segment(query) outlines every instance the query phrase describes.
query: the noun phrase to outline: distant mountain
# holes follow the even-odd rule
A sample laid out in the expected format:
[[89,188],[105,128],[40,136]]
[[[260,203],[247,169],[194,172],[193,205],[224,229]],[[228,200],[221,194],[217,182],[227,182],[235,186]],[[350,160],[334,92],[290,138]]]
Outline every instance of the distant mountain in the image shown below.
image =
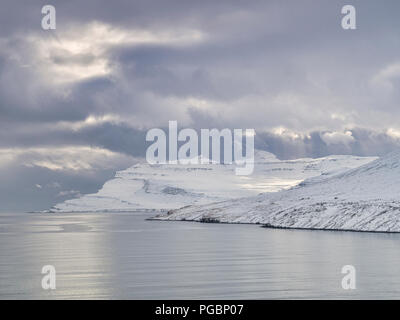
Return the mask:
[[307,178],[319,176],[329,177],[335,173],[362,165],[376,159],[348,156],[333,156],[317,159],[302,159],[287,161],[281,161],[272,154],[267,152],[256,150],[254,172],[251,176],[235,176],[235,165],[212,164],[202,165],[151,165],[145,162],[137,164],[128,169],[116,173],[115,178],[105,183],[101,190],[94,194],[85,195],[79,198],[66,201],[53,207],[50,211],[56,212],[121,211],[150,210],[167,210],[195,204],[204,204],[231,199],[253,196],[263,192],[274,192],[290,188],[298,184]]
[[321,176],[308,179],[291,189],[273,193],[201,206],[193,206],[170,212],[159,219],[179,220],[184,219],[197,221],[210,219],[214,221],[237,223],[261,223],[271,227],[349,230],[366,231],[400,232],[400,151],[396,151],[374,161],[357,168],[326,177]]

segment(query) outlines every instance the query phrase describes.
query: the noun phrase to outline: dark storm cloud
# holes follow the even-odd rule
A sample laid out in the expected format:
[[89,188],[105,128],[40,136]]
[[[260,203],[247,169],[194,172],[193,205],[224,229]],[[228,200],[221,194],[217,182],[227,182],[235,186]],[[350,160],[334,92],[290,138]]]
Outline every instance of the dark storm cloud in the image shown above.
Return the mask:
[[[331,129],[337,129],[356,121],[355,125],[379,127],[382,121],[393,126],[386,114],[382,113],[377,121],[360,119],[363,112],[378,109],[398,113],[394,107],[397,97],[393,94],[377,106],[379,96],[364,98],[371,88],[365,88],[367,78],[387,65],[396,61],[400,42],[390,38],[399,23],[390,13],[399,6],[395,1],[383,5],[373,1],[353,2],[357,8],[359,28],[354,32],[345,33],[340,26],[340,9],[344,1],[303,1],[283,4],[278,1],[255,1],[250,3],[241,1],[211,1],[191,3],[184,1],[120,1],[114,4],[107,1],[87,1],[80,3],[56,1],[58,28],[56,32],[59,42],[63,41],[63,32],[72,24],[84,29],[86,24],[95,20],[128,30],[139,28],[156,31],[166,28],[179,30],[194,29],[205,33],[205,41],[182,46],[171,44],[140,44],[120,43],[107,49],[105,55],[112,67],[118,67],[113,74],[94,79],[74,81],[66,99],[54,94],[55,87],[31,87],[39,74],[17,64],[11,65],[13,77],[7,77],[7,83],[2,83],[2,120],[29,121],[82,120],[90,114],[101,114],[112,112],[124,115],[128,114],[150,119],[153,113],[167,112],[174,118],[183,113],[188,114],[193,106],[166,110],[164,99],[172,97],[183,100],[192,97],[209,100],[211,109],[219,111],[227,125],[262,127],[285,126],[295,130],[308,131],[325,125]],[[50,36],[33,23],[43,2],[7,2],[8,12],[24,17],[25,23],[3,19],[15,28],[7,33],[7,38],[20,44],[11,45],[11,50],[30,49],[23,44],[24,35],[33,34],[40,37]],[[89,64],[101,58],[90,52],[73,54],[64,49],[51,49],[48,60],[58,66],[71,66]],[[328,118],[331,112],[343,113],[349,104],[357,114],[341,123]],[[283,95],[295,98],[282,103],[275,100]],[[329,101],[333,96],[338,101],[324,106],[322,101]],[[22,99],[20,92],[29,93],[34,92],[33,96],[22,94],[27,100]],[[241,114],[246,107],[249,111],[244,118]],[[144,94],[151,94],[154,98],[149,100]],[[18,34],[20,38],[13,40],[13,36]],[[103,98],[107,103],[98,103]]]

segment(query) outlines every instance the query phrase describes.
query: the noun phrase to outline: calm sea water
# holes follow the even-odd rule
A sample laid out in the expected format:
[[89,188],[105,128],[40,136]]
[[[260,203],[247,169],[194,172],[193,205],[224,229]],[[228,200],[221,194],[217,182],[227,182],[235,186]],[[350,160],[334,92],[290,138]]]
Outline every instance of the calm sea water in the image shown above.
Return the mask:
[[[215,299],[270,299],[317,298],[321,299],[400,298],[400,234],[385,234],[265,229],[254,225],[233,225],[146,221],[146,215],[129,213],[39,214],[0,214],[0,299]],[[54,265],[57,273],[57,290],[46,291],[41,288],[41,270],[44,265]],[[356,290],[343,290],[341,286],[341,267],[348,264],[354,265],[357,271]]]

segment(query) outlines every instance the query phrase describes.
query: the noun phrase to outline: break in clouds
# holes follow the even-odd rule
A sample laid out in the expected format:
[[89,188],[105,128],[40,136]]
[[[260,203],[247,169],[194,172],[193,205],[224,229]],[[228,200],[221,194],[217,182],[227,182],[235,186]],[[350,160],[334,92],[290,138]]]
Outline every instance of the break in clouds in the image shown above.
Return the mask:
[[200,128],[254,128],[256,132],[255,147],[275,153],[279,158],[317,157],[333,154],[380,155],[399,147],[400,135],[399,81],[400,77],[399,2],[395,1],[351,1],[357,11],[357,30],[343,30],[341,26],[341,8],[348,2],[340,1],[170,1],[51,1],[57,11],[57,29],[44,31],[41,27],[43,1],[7,1],[2,2],[0,17],[0,128],[0,200],[8,210],[21,208],[15,198],[15,190],[22,190],[26,201],[23,208],[44,209],[54,203],[79,194],[95,191],[116,170],[125,168],[146,154],[146,130],[154,127],[166,128],[169,120],[176,120],[183,127]]

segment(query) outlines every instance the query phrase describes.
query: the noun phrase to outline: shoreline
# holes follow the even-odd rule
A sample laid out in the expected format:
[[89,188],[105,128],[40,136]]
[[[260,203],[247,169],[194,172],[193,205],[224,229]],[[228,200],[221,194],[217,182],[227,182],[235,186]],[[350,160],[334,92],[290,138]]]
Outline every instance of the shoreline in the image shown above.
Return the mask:
[[217,222],[193,220],[186,219],[182,220],[161,219],[152,217],[153,218],[147,218],[144,220],[153,221],[176,222],[188,222],[208,224],[224,224],[228,225],[232,224],[237,225],[252,225],[267,229],[278,229],[287,230],[308,231],[312,231],[345,232],[370,233],[398,234],[400,234],[400,231],[390,231],[368,230],[346,229],[331,228],[333,229],[322,228],[302,227],[294,227],[276,226],[268,224],[262,223],[256,222],[258,223],[244,222],[228,222],[224,221],[224,222],[219,221]]
[[[400,231],[391,231],[369,230],[348,229],[330,228],[297,227],[270,225],[272,224],[257,222],[254,223],[250,222],[235,222],[219,221],[217,218],[204,221],[199,220],[187,219],[168,219],[158,218],[155,216],[150,216],[144,219],[146,221],[179,222],[185,222],[200,223],[209,224],[242,225],[252,225],[267,229],[280,229],[287,230],[310,231],[319,231],[342,232],[372,233],[400,234]],[[36,211],[24,212],[30,214],[99,214],[103,213],[106,214],[118,213],[129,214],[145,214],[147,215],[157,213],[165,213],[166,209],[165,211],[146,209],[142,210],[134,210],[136,211],[128,210],[109,210],[87,211],[55,212],[57,211]]]

